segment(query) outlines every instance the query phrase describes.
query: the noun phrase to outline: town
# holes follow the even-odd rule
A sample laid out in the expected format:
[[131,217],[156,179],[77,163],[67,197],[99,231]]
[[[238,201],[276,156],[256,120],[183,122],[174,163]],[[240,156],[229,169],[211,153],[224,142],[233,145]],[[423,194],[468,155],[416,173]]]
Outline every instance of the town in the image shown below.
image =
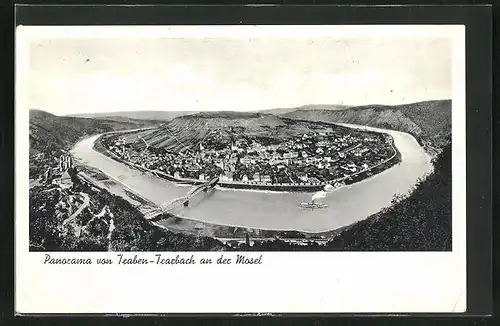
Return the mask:
[[149,170],[158,171],[179,180],[192,180],[205,181],[218,175],[221,183],[259,184],[272,185],[313,185],[327,182],[340,181],[363,172],[370,173],[371,169],[384,163],[397,154],[392,144],[392,138],[388,135],[379,133],[355,131],[351,132],[341,131],[311,131],[277,143],[265,137],[257,137],[234,133],[230,135],[231,142],[225,141],[227,130],[215,129],[209,132],[205,138],[194,146],[187,146],[182,150],[175,153],[162,149],[140,146],[142,139],[134,143],[124,141],[124,137],[115,136],[102,138],[101,142],[107,150],[125,161]]

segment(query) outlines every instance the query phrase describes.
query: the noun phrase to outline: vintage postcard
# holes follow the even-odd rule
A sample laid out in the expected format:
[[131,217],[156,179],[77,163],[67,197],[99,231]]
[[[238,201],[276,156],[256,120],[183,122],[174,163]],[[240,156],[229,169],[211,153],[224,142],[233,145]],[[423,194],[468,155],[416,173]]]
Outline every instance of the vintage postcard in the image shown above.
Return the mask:
[[[464,26],[374,26],[142,26],[18,27],[16,34],[16,236],[17,310],[21,313],[68,312],[170,313],[203,312],[464,312],[465,304],[465,32]],[[177,293],[169,298],[147,297],[150,291]],[[239,299],[221,295],[238,285]],[[208,293],[220,293],[215,301],[208,300]]]

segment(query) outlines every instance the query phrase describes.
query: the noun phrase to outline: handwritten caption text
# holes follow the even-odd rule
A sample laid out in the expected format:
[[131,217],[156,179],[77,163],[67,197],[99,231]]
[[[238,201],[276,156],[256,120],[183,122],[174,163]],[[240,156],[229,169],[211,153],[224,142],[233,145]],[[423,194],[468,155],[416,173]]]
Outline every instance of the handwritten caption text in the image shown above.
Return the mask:
[[44,260],[43,264],[58,265],[90,265],[94,264],[101,265],[194,265],[198,264],[203,265],[229,265],[233,264],[250,265],[257,265],[262,264],[262,255],[242,255],[240,254],[228,256],[222,255],[216,259],[215,258],[201,255],[163,254],[146,255],[136,254],[124,254],[120,253],[113,257],[97,258],[92,258],[88,257],[84,258],[66,257],[54,257],[49,254],[45,254]]

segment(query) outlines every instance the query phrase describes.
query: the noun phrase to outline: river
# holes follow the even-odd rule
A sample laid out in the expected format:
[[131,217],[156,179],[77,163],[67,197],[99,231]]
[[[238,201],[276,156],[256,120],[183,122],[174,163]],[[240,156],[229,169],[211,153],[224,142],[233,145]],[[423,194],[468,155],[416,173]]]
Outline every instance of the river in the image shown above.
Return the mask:
[[[322,201],[330,207],[311,211],[297,207],[300,202],[309,202],[313,193],[283,192],[273,192],[216,188],[201,193],[191,200],[188,207],[181,206],[170,212],[180,217],[214,224],[272,230],[293,230],[313,233],[331,231],[364,219],[390,205],[394,195],[404,193],[413,187],[419,178],[432,171],[432,164],[429,156],[412,136],[403,132],[353,125],[339,124],[353,128],[389,133],[394,139],[394,143],[401,154],[401,162],[393,167],[362,181],[335,190]],[[175,198],[185,196],[190,186],[180,185],[152,176],[129,167],[93,150],[93,144],[100,135],[95,135],[78,142],[72,150],[73,156],[82,163],[95,167],[131,190],[158,205]]]

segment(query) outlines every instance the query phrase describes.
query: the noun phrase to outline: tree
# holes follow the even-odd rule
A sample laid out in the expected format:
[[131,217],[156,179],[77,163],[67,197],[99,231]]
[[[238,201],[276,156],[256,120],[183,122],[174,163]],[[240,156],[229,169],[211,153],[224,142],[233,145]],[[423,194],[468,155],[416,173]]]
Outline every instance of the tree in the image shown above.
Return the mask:
[[444,148],[442,153],[434,160],[434,172],[425,179],[420,181],[409,195],[395,196],[392,206],[358,223],[342,232],[327,245],[328,249],[359,250],[451,250],[451,144]]
[[29,201],[29,227],[30,249],[37,251],[41,250],[56,251],[61,250],[61,240],[59,226],[62,221],[57,219],[56,214],[55,206],[59,200],[59,193],[55,190],[48,192],[43,192],[41,187],[35,187],[30,190]]

